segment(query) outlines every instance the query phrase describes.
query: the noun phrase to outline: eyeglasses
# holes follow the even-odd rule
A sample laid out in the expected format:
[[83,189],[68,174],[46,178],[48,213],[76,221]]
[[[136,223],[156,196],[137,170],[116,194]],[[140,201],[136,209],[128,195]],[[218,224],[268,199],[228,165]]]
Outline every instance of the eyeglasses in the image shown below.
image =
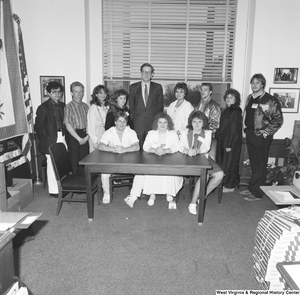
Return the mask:
[[152,71],[142,71],[143,74],[152,74]]

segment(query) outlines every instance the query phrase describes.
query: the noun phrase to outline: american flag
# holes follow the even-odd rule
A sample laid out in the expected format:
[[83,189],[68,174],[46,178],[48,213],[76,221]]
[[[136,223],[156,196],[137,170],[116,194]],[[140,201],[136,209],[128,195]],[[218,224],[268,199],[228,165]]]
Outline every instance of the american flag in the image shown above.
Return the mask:
[[25,110],[28,128],[28,133],[24,134],[22,141],[22,150],[24,154],[28,160],[30,168],[32,174],[31,155],[31,148],[32,144],[30,139],[29,134],[33,132],[33,111],[31,98],[27,71],[25,55],[23,40],[22,33],[20,25],[20,18],[15,14],[13,14],[13,19],[17,22],[18,26],[18,33],[19,41],[18,39],[19,53],[19,58],[21,78],[23,90]]

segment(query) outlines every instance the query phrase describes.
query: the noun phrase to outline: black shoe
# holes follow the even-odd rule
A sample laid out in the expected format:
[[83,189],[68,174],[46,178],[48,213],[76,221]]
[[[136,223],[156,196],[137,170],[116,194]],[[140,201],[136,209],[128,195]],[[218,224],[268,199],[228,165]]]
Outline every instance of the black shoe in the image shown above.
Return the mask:
[[58,194],[50,194],[51,197],[58,198]]

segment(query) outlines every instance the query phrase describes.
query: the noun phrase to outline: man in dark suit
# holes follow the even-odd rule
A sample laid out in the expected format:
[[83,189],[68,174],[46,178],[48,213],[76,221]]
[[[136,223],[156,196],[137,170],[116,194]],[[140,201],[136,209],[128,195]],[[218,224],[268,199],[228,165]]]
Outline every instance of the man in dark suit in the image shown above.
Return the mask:
[[154,73],[154,69],[152,65],[148,63],[144,63],[140,68],[141,76],[142,80],[131,85],[129,89],[129,107],[132,113],[133,119],[133,129],[136,131],[140,144],[141,149],[148,131],[152,129],[152,123],[154,118],[158,113],[162,112],[164,107],[163,96],[163,90],[161,85],[157,83],[150,81]]
[[46,89],[49,95],[49,99],[41,104],[37,109],[35,122],[34,129],[37,135],[39,142],[38,149],[41,153],[45,154],[47,161],[47,174],[48,190],[50,195],[57,197],[58,195],[58,188],[57,183],[49,153],[49,147],[54,143],[58,142],[62,142],[66,144],[65,139],[65,128],[63,123],[64,117],[64,113],[65,103],[61,102],[62,95],[64,90],[63,86],[58,82],[50,81],[46,87]]

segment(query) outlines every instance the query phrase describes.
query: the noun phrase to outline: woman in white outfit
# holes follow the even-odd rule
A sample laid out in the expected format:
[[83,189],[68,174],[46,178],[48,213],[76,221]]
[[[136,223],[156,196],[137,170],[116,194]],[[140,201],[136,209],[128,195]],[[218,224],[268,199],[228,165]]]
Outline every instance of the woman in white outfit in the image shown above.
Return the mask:
[[188,118],[190,114],[194,109],[194,108],[190,102],[185,99],[187,97],[188,93],[188,89],[187,84],[183,82],[178,82],[175,86],[173,91],[176,98],[176,100],[170,104],[167,110],[168,115],[171,117],[174,123],[174,128],[178,135],[180,135],[180,130],[185,130],[188,123]]
[[[124,112],[118,112],[115,117],[115,126],[105,131],[100,141],[99,146],[99,150],[120,154],[125,153],[131,152],[138,151],[140,147],[136,132],[130,128],[127,124],[129,116]],[[110,203],[110,195],[109,180],[110,174],[101,174],[102,185],[104,193],[102,203],[106,204]]]
[[[156,198],[156,194],[165,194],[168,202],[169,202],[169,209],[176,209],[176,203],[173,199],[181,188],[183,184],[183,177],[179,176],[148,175],[136,175],[133,184],[130,194],[131,195],[124,199],[128,206],[132,208],[134,203],[140,195],[142,191],[145,195],[150,195],[148,202],[148,206],[153,206]],[[153,130],[149,131],[143,146],[143,150],[148,153],[153,153],[159,156],[163,156],[167,154],[172,154],[179,151],[179,141],[177,133],[173,129],[173,122],[169,115],[165,113],[159,113],[154,119],[153,126]]]
[[103,134],[105,130],[104,125],[105,127],[106,116],[109,108],[109,104],[108,99],[109,101],[108,91],[105,86],[99,85],[94,88],[92,95],[91,94],[92,99],[90,102],[90,107],[87,116],[87,132],[89,136],[89,151],[91,152],[96,149],[98,149],[99,143]]

